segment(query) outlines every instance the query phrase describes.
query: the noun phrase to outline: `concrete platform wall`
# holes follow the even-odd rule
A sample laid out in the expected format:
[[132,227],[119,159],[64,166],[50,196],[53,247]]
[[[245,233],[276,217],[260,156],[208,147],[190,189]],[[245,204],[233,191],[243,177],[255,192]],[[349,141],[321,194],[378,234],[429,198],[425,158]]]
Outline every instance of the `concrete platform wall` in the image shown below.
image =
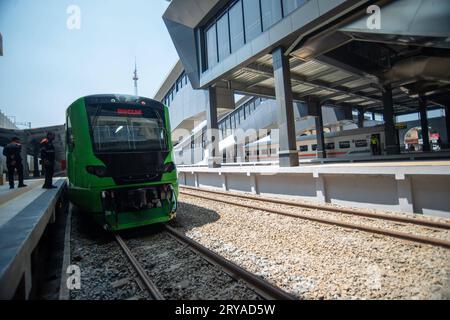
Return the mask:
[[204,168],[179,168],[180,185],[184,185],[226,190],[238,192],[246,192],[276,197],[300,199],[322,203],[326,202],[350,207],[369,208],[431,215],[450,218],[450,175],[445,172],[441,174],[427,174],[423,172],[415,174],[404,174],[399,170],[391,170],[385,174],[361,173],[322,173],[315,170],[308,172],[275,172],[269,173],[265,170],[258,170],[258,168],[241,168],[237,169],[227,168],[211,170]]

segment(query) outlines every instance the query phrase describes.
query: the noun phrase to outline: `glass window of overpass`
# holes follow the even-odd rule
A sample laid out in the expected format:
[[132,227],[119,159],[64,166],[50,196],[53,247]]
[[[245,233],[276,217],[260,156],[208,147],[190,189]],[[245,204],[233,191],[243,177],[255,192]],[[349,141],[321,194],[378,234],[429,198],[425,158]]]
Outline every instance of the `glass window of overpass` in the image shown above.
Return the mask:
[[309,0],[283,0],[283,8],[284,16],[286,16],[297,8],[301,6]]
[[217,60],[217,45],[216,30],[216,26],[214,23],[206,32],[206,40],[207,54],[208,68],[210,68],[216,65],[218,61]]
[[261,26],[260,9],[260,5],[259,0],[243,0],[244,18],[246,41],[248,42],[252,40],[258,36],[262,31]]
[[230,53],[230,41],[229,32],[228,13],[225,13],[217,22],[217,32],[218,42],[217,40],[218,48],[218,55],[219,61],[220,61],[227,57]]
[[247,43],[256,38],[256,37],[296,9],[300,7],[310,0],[240,0],[233,2],[227,7],[203,29],[203,37],[205,44],[205,51],[206,61],[202,67],[205,71],[224,59],[230,54],[236,51]]
[[231,46],[231,51],[234,52],[238,49],[244,45],[244,31],[243,22],[242,5],[241,1],[238,1],[230,8],[229,13],[230,30]]
[[263,30],[267,30],[269,28],[274,24],[280,20],[281,20],[282,16],[282,9],[280,0],[261,0],[261,11]]

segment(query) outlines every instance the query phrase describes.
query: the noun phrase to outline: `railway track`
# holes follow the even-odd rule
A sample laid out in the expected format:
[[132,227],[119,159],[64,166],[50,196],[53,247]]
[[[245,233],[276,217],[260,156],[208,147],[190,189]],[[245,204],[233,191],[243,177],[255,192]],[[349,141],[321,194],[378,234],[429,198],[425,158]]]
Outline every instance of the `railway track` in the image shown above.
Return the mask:
[[141,280],[143,284],[151,296],[155,300],[164,300],[163,296],[152,280],[145,271],[145,270],[132,253],[120,235],[115,234],[115,239],[121,248],[127,258],[131,264]]
[[[292,300],[296,299],[294,296],[269,283],[258,276],[251,273],[212,251],[169,226],[164,224],[164,232],[181,244],[197,254],[203,259],[223,270],[226,274],[230,276],[235,280],[241,280],[253,291],[259,296],[264,299],[273,300]],[[115,238],[122,250],[141,280],[146,289],[154,300],[162,300],[166,299],[164,295],[146,271],[140,262],[136,258],[132,251],[120,235],[115,234]]]
[[[195,191],[195,193],[183,191],[179,193],[186,195],[207,200],[214,201],[246,208],[250,209],[259,210],[285,216],[313,221],[315,222],[363,231],[402,239],[446,248],[450,249],[450,241],[433,237],[419,235],[390,229],[371,226],[366,224],[362,224],[315,216],[309,214],[299,213],[293,213],[285,208],[272,208],[266,204],[277,204],[283,206],[293,207],[323,211],[367,218],[417,226],[446,230],[450,230],[450,223],[444,222],[425,220],[379,213],[373,213],[356,210],[308,204],[278,199],[269,199],[243,194],[239,194],[184,186],[180,189]],[[216,197],[220,196],[237,198],[243,200],[252,200],[253,203],[234,201],[230,199]],[[263,205],[258,205],[254,203],[259,202]],[[215,196],[208,196],[204,194],[209,194]]]

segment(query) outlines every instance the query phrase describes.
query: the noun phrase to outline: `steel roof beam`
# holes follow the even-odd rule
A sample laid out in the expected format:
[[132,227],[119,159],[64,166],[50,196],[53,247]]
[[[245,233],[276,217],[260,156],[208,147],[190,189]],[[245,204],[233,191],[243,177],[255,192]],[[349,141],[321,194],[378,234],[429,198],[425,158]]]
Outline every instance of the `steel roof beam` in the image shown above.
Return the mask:
[[[340,91],[344,94],[347,94],[362,98],[362,99],[379,101],[381,102],[380,98],[371,97],[361,93],[355,93],[351,92],[348,88],[338,86],[334,87],[330,87],[329,84],[322,81],[316,81],[318,80],[308,82],[306,78],[294,73],[291,73],[291,81],[294,83],[298,83],[322,88],[323,90],[336,91]],[[251,64],[243,69],[269,78],[273,78],[273,68],[265,65],[257,64]]]
[[370,84],[365,84],[357,87],[351,88],[349,90],[350,92],[355,93],[356,93],[363,90],[371,88],[374,89],[379,90],[381,89],[372,83],[368,83]]
[[345,78],[334,82],[330,84],[330,88],[334,88],[346,83],[359,79],[358,78],[354,76],[350,76]]
[[[320,88],[315,87],[313,88],[303,92],[298,93],[296,94],[300,97],[303,97],[313,94],[317,92],[322,91],[322,89]],[[296,93],[294,92],[293,92],[294,94]]]
[[325,70],[314,75],[306,78],[307,81],[311,81],[321,77],[329,75],[338,71],[334,69],[327,69],[329,70]]

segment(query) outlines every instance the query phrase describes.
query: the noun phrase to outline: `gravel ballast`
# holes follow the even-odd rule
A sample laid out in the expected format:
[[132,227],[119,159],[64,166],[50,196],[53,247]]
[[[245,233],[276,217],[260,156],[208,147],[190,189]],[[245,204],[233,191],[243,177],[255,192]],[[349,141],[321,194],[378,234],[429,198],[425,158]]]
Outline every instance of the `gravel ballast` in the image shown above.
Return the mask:
[[[192,300],[198,299],[247,300],[257,300],[262,299],[254,291],[248,288],[244,282],[235,280],[219,267],[212,264],[193,251],[186,245],[179,242],[162,229],[159,224],[146,227],[120,232],[126,244],[160,291],[165,299]],[[83,213],[75,212],[72,216],[71,249],[71,264],[79,267],[81,272],[81,289],[70,290],[70,300],[106,300],[127,299],[138,300],[151,298],[149,294],[143,287],[134,270],[111,233],[105,232]]]
[[240,300],[245,299],[252,300],[259,299],[259,296],[246,287],[245,283],[235,280],[220,268],[211,264],[184,244],[180,243],[166,232],[160,232],[144,237],[134,237],[126,241],[127,245],[144,268],[152,280],[166,299],[189,300],[205,299],[212,300],[220,299],[225,300]]
[[[270,282],[302,299],[450,299],[450,250],[379,235],[269,213],[189,196],[181,195],[177,218],[170,225],[183,231],[190,237],[248,270],[260,275]],[[449,240],[448,231],[438,230],[411,225],[405,226],[401,224],[379,220],[372,223],[376,226]],[[291,207],[291,211],[324,216],[330,213]],[[355,222],[355,219],[362,219],[358,222],[367,223],[367,218],[342,216],[338,218]],[[248,201],[234,198],[234,201]],[[281,207],[274,204],[266,205],[276,207]]]
[[79,267],[81,272],[81,288],[78,290],[70,290],[70,300],[123,300],[127,299],[136,300],[145,299],[149,298],[148,293],[140,288],[134,271],[111,234],[107,233],[80,212],[73,212],[72,217],[71,248],[71,264]]

